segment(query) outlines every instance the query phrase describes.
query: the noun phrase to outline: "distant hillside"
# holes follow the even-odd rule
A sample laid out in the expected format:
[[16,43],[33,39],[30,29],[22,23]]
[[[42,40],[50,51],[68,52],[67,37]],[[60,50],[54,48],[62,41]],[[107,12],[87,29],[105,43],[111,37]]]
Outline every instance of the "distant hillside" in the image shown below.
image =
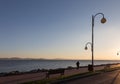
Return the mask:
[[0,60],[46,60],[48,59],[38,58],[40,59],[30,58],[23,58],[13,57],[11,58],[0,58]]

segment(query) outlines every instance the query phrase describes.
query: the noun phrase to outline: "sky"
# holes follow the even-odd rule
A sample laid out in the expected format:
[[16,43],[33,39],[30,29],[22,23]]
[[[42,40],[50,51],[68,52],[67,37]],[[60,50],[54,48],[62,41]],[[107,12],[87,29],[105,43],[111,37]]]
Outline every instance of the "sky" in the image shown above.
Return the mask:
[[108,20],[105,24],[101,24],[100,21],[102,17],[102,15],[98,15],[95,17],[94,36],[94,59],[97,60],[120,60],[120,56],[117,56],[116,52],[120,52],[120,9],[119,11],[120,5],[120,0],[0,0],[0,58],[9,58],[13,57],[26,58],[32,58],[39,59],[37,58],[54,59],[70,59],[74,60],[75,59],[90,60],[91,58],[91,47],[92,46],[88,45],[88,50],[84,50],[85,45],[87,42],[91,42],[92,25],[92,15],[94,15],[98,13],[103,13],[105,18]]

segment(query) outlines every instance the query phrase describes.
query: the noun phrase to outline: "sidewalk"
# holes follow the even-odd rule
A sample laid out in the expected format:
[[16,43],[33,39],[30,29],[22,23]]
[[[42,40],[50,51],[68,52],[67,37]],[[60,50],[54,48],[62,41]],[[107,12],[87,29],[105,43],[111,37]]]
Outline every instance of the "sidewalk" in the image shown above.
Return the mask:
[[119,78],[118,74],[120,71],[120,70],[117,70],[113,71],[105,73],[98,74],[96,75],[83,78],[79,78],[74,80],[66,81],[63,83],[56,83],[59,84],[120,84],[120,76]]
[[120,71],[119,71],[114,79],[114,83],[112,84],[120,84]]
[[[46,72],[40,72],[38,73],[33,73],[29,74],[17,75],[12,76],[0,77],[0,84],[17,84],[31,81],[40,80],[45,79],[46,75]],[[78,69],[65,70],[65,76],[68,76],[80,73],[84,73],[89,71],[88,70],[87,67],[82,68]],[[100,70],[104,68],[104,66],[98,66],[93,68],[96,70]],[[60,76],[60,74],[56,74],[54,75],[50,75],[50,78],[55,78]],[[120,64],[118,65],[113,65],[110,67],[116,67],[120,66]]]

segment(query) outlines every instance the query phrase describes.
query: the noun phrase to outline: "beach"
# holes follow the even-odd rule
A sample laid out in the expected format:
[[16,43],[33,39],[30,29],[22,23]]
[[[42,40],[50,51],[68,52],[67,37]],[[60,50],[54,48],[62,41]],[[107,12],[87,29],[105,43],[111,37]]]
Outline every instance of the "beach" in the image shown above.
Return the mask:
[[[0,84],[18,84],[26,82],[34,81],[39,80],[46,79],[46,72],[39,72],[35,73],[29,73],[17,75],[8,76],[0,77]],[[70,76],[76,74],[88,72],[88,68],[86,67],[82,67],[78,69],[65,69],[64,77],[65,76]],[[99,70],[104,69],[105,65],[100,65],[102,66],[98,65],[100,66],[96,66],[95,65],[94,70]],[[55,78],[60,77],[60,74],[53,74],[55,75],[50,75],[50,78]],[[120,64],[114,64],[110,66],[112,67],[110,68],[119,67],[120,67]]]

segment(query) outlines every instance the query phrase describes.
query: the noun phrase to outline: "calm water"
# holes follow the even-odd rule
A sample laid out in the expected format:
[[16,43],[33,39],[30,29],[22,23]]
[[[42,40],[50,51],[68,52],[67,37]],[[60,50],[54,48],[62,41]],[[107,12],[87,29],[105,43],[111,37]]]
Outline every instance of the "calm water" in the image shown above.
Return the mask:
[[[0,60],[0,72],[8,72],[17,70],[20,71],[29,71],[35,69],[48,69],[63,68],[67,68],[69,66],[76,67],[76,64],[75,64],[77,60]],[[113,61],[109,60],[111,61],[106,60],[102,61],[104,60],[98,60],[93,62],[95,63],[93,64],[98,65],[102,64],[115,63],[120,63],[120,61]],[[80,66],[88,66],[86,65],[91,64],[91,61],[90,60],[80,60],[79,63],[80,61]]]

